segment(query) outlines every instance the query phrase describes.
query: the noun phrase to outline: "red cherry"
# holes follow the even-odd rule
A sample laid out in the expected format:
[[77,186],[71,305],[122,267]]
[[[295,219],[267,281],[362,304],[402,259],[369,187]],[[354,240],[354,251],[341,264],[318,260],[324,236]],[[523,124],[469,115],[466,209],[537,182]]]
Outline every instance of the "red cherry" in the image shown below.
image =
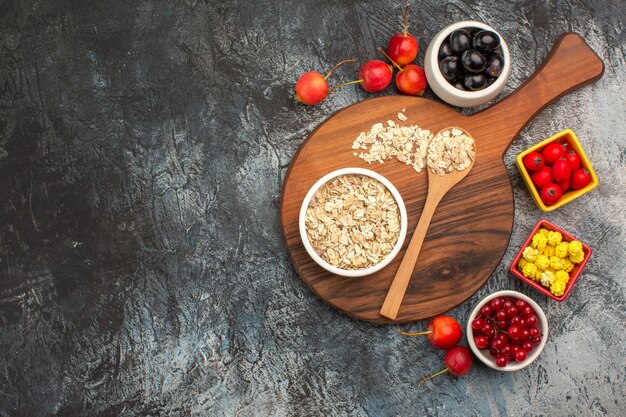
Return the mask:
[[427,335],[429,343],[436,348],[445,350],[449,350],[458,344],[462,336],[462,329],[458,322],[454,319],[448,316],[438,316],[431,320],[428,325],[427,331],[416,333],[407,333],[398,329],[398,333],[411,337]]
[[401,93],[409,95],[422,96],[428,85],[424,70],[420,67],[414,64],[408,64],[401,69],[397,74],[395,80],[397,86]]
[[446,367],[445,369],[424,379],[417,384],[420,386],[427,381],[441,374],[448,372],[456,376],[461,376],[469,372],[473,364],[473,356],[470,350],[464,346],[457,346],[448,351],[444,357],[444,363]]
[[355,60],[345,60],[340,62],[325,76],[318,72],[313,71],[304,73],[297,81],[295,88],[296,96],[295,94],[296,101],[308,105],[314,105],[319,103],[324,100],[329,93],[327,79],[338,67],[348,62],[355,62]]
[[411,35],[407,33],[407,27],[406,20],[409,7],[409,3],[407,3],[403,15],[403,26],[404,30],[402,34],[395,34],[390,40],[387,47],[387,52],[390,58],[401,66],[404,66],[413,62],[417,56],[419,48],[417,39]]
[[365,91],[373,93],[379,92],[385,89],[391,82],[393,71],[391,66],[380,60],[371,60],[364,63],[360,69],[358,74],[359,80],[355,81],[361,83],[361,86]]

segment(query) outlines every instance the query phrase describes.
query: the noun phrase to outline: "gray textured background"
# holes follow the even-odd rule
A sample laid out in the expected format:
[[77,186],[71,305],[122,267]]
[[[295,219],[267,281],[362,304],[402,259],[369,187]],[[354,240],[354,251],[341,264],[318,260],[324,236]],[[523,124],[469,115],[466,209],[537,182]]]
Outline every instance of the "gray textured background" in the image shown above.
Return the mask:
[[[545,309],[552,327],[546,349],[537,362],[521,372],[503,374],[478,365],[464,378],[445,376],[416,389],[417,379],[442,367],[442,356],[421,340],[400,338],[393,329],[347,318],[318,300],[294,273],[282,244],[277,215],[281,182],[291,158],[308,133],[333,112],[368,97],[357,85],[341,89],[317,107],[296,106],[291,97],[298,74],[311,69],[326,71],[341,58],[376,58],[375,48],[401,29],[401,2],[387,1],[70,1],[0,1],[0,415],[210,415],[214,416],[291,415],[617,415],[625,406],[625,183],[626,163],[624,2],[620,1],[414,2],[409,29],[421,39],[420,64],[429,39],[446,24],[473,18],[496,26],[507,38],[515,64],[505,94],[521,84],[542,61],[562,31],[578,31],[607,64],[603,79],[571,94],[542,112],[522,133],[505,156],[515,194],[516,221],[509,248],[494,275],[477,294],[450,314],[463,321],[478,298],[498,289],[516,289],[533,297]],[[516,153],[567,126],[576,131],[601,180],[598,190],[546,216],[535,207],[513,163]],[[539,218],[548,218],[592,246],[595,252],[581,278],[565,303],[556,303],[509,276],[506,269],[526,235]],[[350,80],[357,70],[348,66],[338,71],[335,80]]]

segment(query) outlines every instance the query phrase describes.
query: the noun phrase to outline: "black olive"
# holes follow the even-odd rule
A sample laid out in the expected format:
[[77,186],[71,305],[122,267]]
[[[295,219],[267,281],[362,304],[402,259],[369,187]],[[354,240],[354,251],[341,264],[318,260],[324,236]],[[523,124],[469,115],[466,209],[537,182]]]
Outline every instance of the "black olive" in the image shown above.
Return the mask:
[[472,42],[474,48],[482,52],[491,52],[500,46],[500,39],[496,33],[492,31],[486,30],[482,30],[476,34],[473,38]]
[[442,43],[439,50],[438,56],[440,60],[445,58],[446,57],[451,56],[454,54],[451,48],[450,43],[448,39],[445,39]]
[[487,87],[491,86],[497,79],[498,78],[491,78],[487,77]]
[[473,39],[476,34],[482,30],[483,29],[475,28],[469,28],[468,31],[470,35],[471,39]]
[[471,48],[472,44],[471,38],[469,34],[466,30],[460,29],[453,32],[452,33],[449,38],[452,51],[458,56],[459,56],[466,50]]
[[464,67],[466,71],[474,73],[478,73],[482,72],[485,68],[487,62],[484,56],[478,51],[474,49],[469,49],[463,53],[461,60]]
[[440,68],[441,72],[445,79],[451,82],[462,74],[463,70],[462,69],[462,65],[458,57],[454,56],[450,56],[443,59],[440,63]]
[[481,90],[487,85],[486,81],[486,77],[482,74],[467,74],[464,79],[464,85],[466,89],[473,91]]
[[498,54],[494,53],[488,57],[485,70],[485,75],[488,77],[498,77],[501,73],[503,69],[504,64],[504,60],[502,56]]

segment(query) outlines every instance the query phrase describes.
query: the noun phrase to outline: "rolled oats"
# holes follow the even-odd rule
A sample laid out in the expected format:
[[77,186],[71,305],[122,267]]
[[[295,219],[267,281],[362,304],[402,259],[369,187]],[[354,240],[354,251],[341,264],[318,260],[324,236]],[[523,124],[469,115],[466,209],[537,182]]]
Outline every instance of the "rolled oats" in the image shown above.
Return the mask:
[[352,270],[369,268],[381,262],[392,250],[398,240],[400,231],[400,212],[397,202],[389,190],[381,183],[375,179],[364,175],[342,175],[331,180],[322,186],[314,196],[306,212],[305,226],[308,238],[317,254],[328,263],[338,268]]
[[[376,161],[383,163],[387,160],[394,158],[401,162],[411,166],[418,172],[425,168],[428,145],[433,136],[429,130],[425,130],[416,125],[404,126],[399,126],[394,121],[389,120],[386,127],[381,123],[374,124],[369,132],[361,132],[352,144],[352,149],[361,151],[354,154],[370,164]],[[402,113],[398,113],[398,119],[403,120],[400,115],[405,117]]]
[[474,139],[467,135],[460,129],[453,128],[439,133],[432,139],[428,148],[427,163],[432,172],[438,175],[443,175],[454,170],[462,171],[469,167],[475,156],[474,143]]

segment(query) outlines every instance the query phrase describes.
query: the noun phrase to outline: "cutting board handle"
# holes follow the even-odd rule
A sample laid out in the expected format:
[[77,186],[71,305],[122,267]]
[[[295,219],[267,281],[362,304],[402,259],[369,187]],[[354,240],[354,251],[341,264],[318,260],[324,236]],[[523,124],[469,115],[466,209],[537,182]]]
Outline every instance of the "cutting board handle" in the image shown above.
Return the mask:
[[544,62],[528,80],[507,97],[490,108],[478,113],[487,120],[500,121],[497,126],[504,126],[499,136],[498,142],[492,145],[500,149],[503,156],[512,141],[533,117],[552,102],[571,91],[599,79],[604,71],[604,63],[578,34],[571,32],[565,32],[557,41],[551,52]]

